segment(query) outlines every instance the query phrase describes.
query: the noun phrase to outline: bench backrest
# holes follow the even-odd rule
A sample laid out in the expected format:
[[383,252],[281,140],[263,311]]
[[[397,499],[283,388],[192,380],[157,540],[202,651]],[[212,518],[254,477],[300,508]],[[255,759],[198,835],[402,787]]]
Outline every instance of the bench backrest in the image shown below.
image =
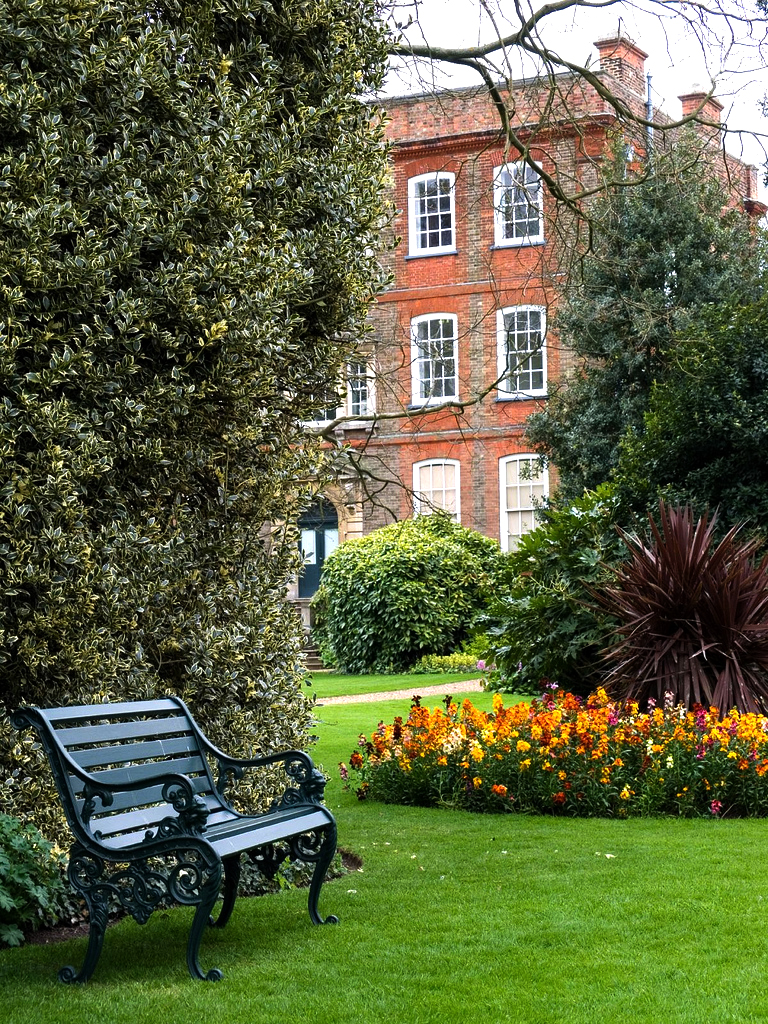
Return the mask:
[[[81,839],[95,835],[99,842],[113,849],[121,849],[141,841],[147,831],[155,829],[162,820],[175,814],[174,808],[163,798],[161,777],[171,774],[188,776],[196,794],[202,798],[211,812],[210,822],[234,816],[217,792],[208,762],[201,748],[197,730],[184,703],[171,697],[150,701],[49,708],[24,708],[18,714],[27,723],[35,726],[48,753],[65,812],[76,836]],[[74,774],[69,759],[99,781],[118,785],[141,782],[141,787],[112,794],[112,801],[107,805],[97,796],[88,800],[83,781]]]

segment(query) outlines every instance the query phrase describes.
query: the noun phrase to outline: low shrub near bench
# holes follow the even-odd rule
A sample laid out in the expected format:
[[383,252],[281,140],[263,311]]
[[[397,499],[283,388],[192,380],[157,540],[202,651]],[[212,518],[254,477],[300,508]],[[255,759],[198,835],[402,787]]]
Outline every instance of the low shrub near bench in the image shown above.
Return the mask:
[[406,722],[397,717],[392,725],[381,723],[371,737],[362,736],[348,763],[340,765],[341,775],[360,797],[420,806],[439,806],[489,812],[529,812],[583,816],[615,816],[670,814],[681,816],[764,816],[768,814],[768,718],[758,715],[733,712],[722,718],[715,708],[650,705],[642,712],[636,703],[613,703],[601,688],[586,700],[552,687],[542,699],[505,707],[501,695],[495,694],[492,713],[480,711],[467,700],[459,707],[447,698],[443,706],[430,710],[415,700]]
[[61,871],[62,857],[46,839],[35,829],[6,814],[0,814],[0,945],[16,946],[23,942],[24,932],[55,921],[61,914],[66,897]]

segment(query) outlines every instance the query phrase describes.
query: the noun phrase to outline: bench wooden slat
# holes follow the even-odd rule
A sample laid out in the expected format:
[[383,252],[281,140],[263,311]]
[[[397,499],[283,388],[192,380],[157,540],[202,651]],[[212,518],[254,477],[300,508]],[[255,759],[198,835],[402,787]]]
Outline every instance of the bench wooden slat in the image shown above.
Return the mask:
[[[147,830],[154,830],[166,817],[174,817],[173,808],[166,804],[159,804],[122,813],[93,819],[93,826],[100,834],[102,843],[112,850],[123,850],[134,846],[142,841]],[[216,824],[220,825],[234,818],[235,812],[220,809],[208,818]],[[178,842],[183,845],[181,838]]]
[[[157,720],[148,720],[128,721],[119,723],[119,735],[121,739],[151,739],[173,734],[194,735],[185,716],[180,715]],[[68,750],[72,747],[82,745],[90,745],[115,741],[117,722],[97,725],[58,729],[55,733],[57,740]]]
[[75,705],[57,708],[44,709],[46,718],[52,723],[69,720],[104,719],[128,715],[150,714],[155,715],[160,712],[170,711],[178,713],[180,709],[177,702],[169,698],[163,698],[154,700],[130,702],[119,702],[95,705]]
[[[227,815],[211,816],[204,835],[221,857],[243,852],[254,847],[277,842],[300,833],[327,826],[331,820],[328,812],[321,808],[309,809],[305,807],[299,812],[292,810],[289,814],[274,813],[252,818],[242,818],[229,811]],[[120,827],[112,830],[109,824],[110,818],[101,819],[98,826],[105,846],[115,851],[126,850],[141,843],[147,830],[156,828],[165,816],[168,808],[155,807],[139,812],[119,816]],[[179,845],[183,847],[183,839],[179,839]]]
[[276,842],[301,833],[328,826],[331,820],[328,812],[321,808],[310,810],[304,808],[300,814],[294,813],[289,817],[277,815],[266,815],[256,820],[228,822],[220,826],[213,826],[206,831],[206,837],[220,856],[224,857],[263,845]]
[[133,761],[139,761],[165,757],[170,755],[196,752],[198,748],[195,737],[188,734],[163,738],[122,744],[118,746],[102,746],[69,752],[71,757],[82,767],[87,769]]
[[[90,819],[91,828],[105,836],[110,836],[123,832],[131,832],[143,827],[147,823],[157,824],[165,818],[175,816],[175,811],[169,803],[162,801],[159,786],[153,791],[158,800],[145,803],[138,801],[127,803],[122,799],[115,801],[123,807],[111,806],[102,810],[100,806]],[[213,794],[202,792],[198,793],[205,801],[212,813],[209,817],[209,821],[214,813],[218,812],[217,821],[233,818],[234,812],[221,806]]]
[[[207,766],[201,754],[197,753],[192,756],[171,759],[161,762],[155,761],[133,765],[125,765],[120,767],[97,771],[91,773],[95,780],[117,785],[142,781],[151,781],[170,774],[195,775],[204,771],[207,777]],[[134,800],[138,796],[137,792],[133,791]]]

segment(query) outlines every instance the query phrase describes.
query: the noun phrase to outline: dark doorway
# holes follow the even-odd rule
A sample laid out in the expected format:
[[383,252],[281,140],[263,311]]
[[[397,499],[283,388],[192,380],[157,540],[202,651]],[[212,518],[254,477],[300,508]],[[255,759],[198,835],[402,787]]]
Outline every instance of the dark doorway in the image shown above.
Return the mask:
[[300,534],[300,546],[304,559],[304,567],[299,576],[299,598],[311,598],[318,588],[323,565],[326,558],[337,548],[339,535],[337,513],[331,501],[322,498],[315,501],[300,518],[298,523]]

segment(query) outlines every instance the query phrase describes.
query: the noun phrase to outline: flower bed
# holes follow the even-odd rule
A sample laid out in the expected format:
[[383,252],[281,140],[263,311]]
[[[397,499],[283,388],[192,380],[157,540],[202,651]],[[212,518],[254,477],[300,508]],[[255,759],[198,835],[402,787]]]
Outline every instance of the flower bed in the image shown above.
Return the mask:
[[686,816],[767,815],[768,807],[768,718],[734,712],[721,719],[716,709],[649,706],[644,713],[633,703],[621,705],[611,702],[601,689],[585,701],[553,687],[542,699],[504,707],[502,696],[496,694],[491,713],[479,711],[466,699],[461,707],[449,702],[430,711],[415,700],[406,723],[397,717],[392,725],[380,724],[369,740],[363,735],[349,763],[339,765],[343,780],[362,798],[422,806],[443,806],[488,812],[532,812],[587,816],[617,816],[667,814]]

